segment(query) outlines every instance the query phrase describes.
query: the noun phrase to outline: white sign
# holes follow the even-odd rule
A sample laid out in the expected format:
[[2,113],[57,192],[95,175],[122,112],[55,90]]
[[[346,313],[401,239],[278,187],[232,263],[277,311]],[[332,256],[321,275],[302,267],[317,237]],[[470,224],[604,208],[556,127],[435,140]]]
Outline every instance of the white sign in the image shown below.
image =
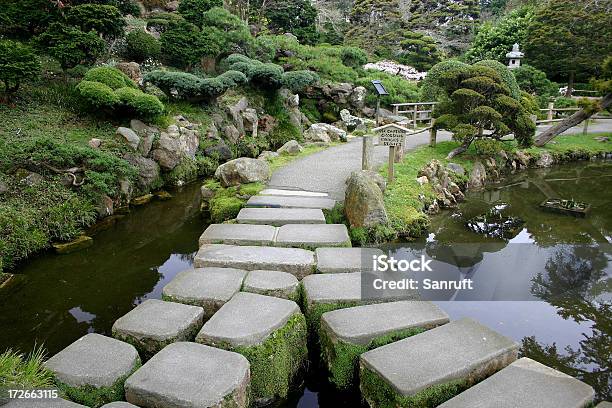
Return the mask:
[[381,130],[379,138],[379,144],[385,146],[402,146],[404,139],[407,134],[404,130],[394,127],[389,127]]

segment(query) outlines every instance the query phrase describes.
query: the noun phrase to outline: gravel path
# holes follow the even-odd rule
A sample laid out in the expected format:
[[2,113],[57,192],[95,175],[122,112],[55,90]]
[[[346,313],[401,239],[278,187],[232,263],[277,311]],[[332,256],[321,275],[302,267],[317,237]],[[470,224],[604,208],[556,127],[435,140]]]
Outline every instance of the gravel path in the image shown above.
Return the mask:
[[[331,197],[340,200],[344,200],[345,182],[352,172],[361,169],[361,157],[362,145],[361,138],[354,138],[347,143],[329,148],[314,154],[294,161],[276,171],[272,176],[269,186],[297,189],[329,193]],[[429,142],[429,132],[424,132],[408,138],[407,151]],[[388,148],[383,146],[374,146],[374,165],[378,167],[387,162]],[[612,132],[612,120],[601,120],[589,126],[589,132],[595,133],[606,132]],[[438,141],[450,140],[451,134],[447,132],[438,132]],[[574,134],[582,132],[582,125],[569,130],[564,134]],[[547,127],[539,127],[537,131],[541,131]]]

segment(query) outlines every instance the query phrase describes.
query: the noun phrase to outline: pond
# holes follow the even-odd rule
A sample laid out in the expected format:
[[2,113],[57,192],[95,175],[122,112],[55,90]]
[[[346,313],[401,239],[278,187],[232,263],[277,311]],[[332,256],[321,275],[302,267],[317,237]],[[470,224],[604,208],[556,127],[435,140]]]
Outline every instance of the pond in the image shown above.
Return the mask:
[[[612,231],[612,189],[608,187],[612,178],[612,163],[584,163],[543,170],[530,170],[511,177],[483,192],[468,194],[467,201],[458,208],[433,217],[430,235],[417,244],[432,254],[441,254],[445,244],[470,244],[474,250],[470,257],[439,258],[450,264],[456,264],[478,282],[485,282],[493,275],[496,289],[509,282],[523,292],[527,287],[528,297],[515,302],[511,296],[491,301],[457,299],[436,301],[452,318],[471,317],[521,343],[523,354],[580,378],[595,387],[601,399],[610,398],[610,386],[612,330],[610,307],[610,275]],[[94,246],[83,251],[67,255],[44,254],[25,263],[15,272],[23,275],[25,282],[0,301],[0,351],[9,348],[30,351],[34,345],[43,343],[51,356],[89,331],[110,335],[112,323],[146,298],[161,298],[161,288],[179,272],[191,267],[199,236],[207,225],[199,211],[199,186],[195,184],[173,192],[174,198],[168,201],[156,201],[144,207],[136,209],[110,229],[96,234]],[[306,375],[305,388],[276,406],[281,408],[354,407],[361,405],[358,393],[338,394],[326,383],[313,360]],[[538,265],[544,265],[538,291],[531,292],[538,270],[526,268],[526,272],[502,276],[486,273],[488,263],[503,263],[510,253],[515,259],[521,258],[522,250],[516,248],[530,248],[546,255]],[[518,218],[523,221],[518,228],[500,238],[476,234],[465,227],[468,220],[491,211]],[[591,206],[585,219],[542,211],[538,205],[550,196],[587,202]],[[580,296],[556,297],[550,294],[566,291],[576,286]],[[412,250],[413,245],[401,244],[386,248],[398,252]],[[562,243],[583,245],[565,247]],[[581,276],[572,275],[577,268]]]

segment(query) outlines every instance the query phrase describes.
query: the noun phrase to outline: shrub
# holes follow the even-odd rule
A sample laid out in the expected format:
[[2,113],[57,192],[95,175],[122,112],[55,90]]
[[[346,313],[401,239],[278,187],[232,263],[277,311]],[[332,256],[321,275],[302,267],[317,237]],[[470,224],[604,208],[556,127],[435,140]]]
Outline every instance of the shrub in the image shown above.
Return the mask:
[[468,70],[469,65],[454,59],[450,59],[441,62],[433,66],[426,77],[421,84],[420,99],[423,101],[439,101],[445,96],[445,92],[438,84],[441,78],[447,73],[458,69],[463,70]]
[[126,75],[116,68],[105,66],[93,68],[86,73],[83,79],[86,81],[96,82],[104,84],[114,90],[120,88],[126,87],[137,88],[136,84]]
[[225,55],[237,52],[246,54],[250,48],[253,41],[248,25],[238,17],[222,7],[214,7],[203,14],[203,27],[205,27],[205,31],[211,38],[220,51]]
[[547,96],[556,95],[558,92],[559,86],[547,78],[545,73],[530,65],[525,64],[520,67],[515,69],[512,71],[520,88],[526,92],[540,96]]
[[503,64],[497,61],[493,60],[484,60],[478,62],[473,65],[476,66],[483,66],[491,68],[495,70],[500,76],[503,84],[507,86],[510,91],[510,96],[516,99],[520,99],[520,89],[515,77],[509,69]]
[[113,89],[103,83],[84,80],[77,85],[77,89],[80,95],[89,106],[95,109],[107,109],[112,108],[119,102],[119,98],[113,91]]
[[56,59],[64,70],[86,62],[92,62],[103,53],[106,48],[106,42],[94,31],[84,32],[75,27],[71,27],[58,23],[52,23],[47,30],[36,38],[36,42],[43,52]]
[[146,84],[148,81],[163,91],[167,96],[174,96],[179,99],[187,99],[195,97],[198,95],[203,79],[192,74],[180,72],[176,72],[157,70],[149,73],[144,76],[143,80]]
[[362,66],[367,63],[367,54],[361,49],[357,47],[342,47],[340,57],[343,64],[349,67],[354,68],[358,68]]
[[53,385],[54,374],[44,366],[45,353],[42,347],[36,346],[30,354],[26,355],[9,350],[4,351],[0,356],[0,386],[4,388],[27,389],[51,388]]
[[66,19],[69,24],[79,27],[82,31],[87,32],[94,30],[105,37],[114,38],[121,36],[126,23],[117,7],[111,5],[99,4],[82,4],[70,8],[66,14]]
[[127,34],[126,39],[126,56],[134,61],[141,62],[149,58],[157,59],[159,57],[161,50],[161,44],[157,39],[143,30],[134,30]]
[[223,7],[223,0],[181,0],[178,10],[179,14],[183,16],[186,20],[192,23],[201,28],[204,23],[204,13],[214,7]]
[[217,77],[227,88],[247,84],[248,80],[245,74],[239,71],[229,70],[222,74]]
[[319,76],[311,71],[305,70],[298,71],[292,71],[284,73],[282,80],[282,86],[286,87],[295,93],[302,91],[305,88],[318,82],[319,80]]
[[200,62],[201,58],[205,56],[211,56],[216,57],[220,51],[220,41],[216,38],[214,33],[209,30],[203,33],[193,24],[183,21],[169,23],[166,31],[162,33],[160,41],[162,53],[167,61],[171,64],[178,67],[190,69],[192,66]]
[[156,96],[146,94],[139,90],[127,87],[118,89],[115,91],[120,103],[127,107],[130,112],[141,118],[152,118],[160,115],[164,110],[164,106]]
[[[385,104],[411,102],[415,102],[419,100],[419,91],[416,84],[406,80],[398,76],[391,75],[380,72],[372,72],[368,71],[366,75],[357,79],[354,84],[362,86],[369,90],[373,89],[372,88],[371,80],[380,79],[390,95],[381,97],[381,102]],[[366,96],[366,103],[371,106],[374,106],[376,102],[376,97],[374,92],[368,92]]]
[[18,42],[7,40],[0,40],[0,81],[3,85],[5,94],[11,94],[17,91],[21,83],[36,79],[40,75],[41,66],[39,60],[30,48]]
[[141,17],[141,10],[137,2],[133,0],[120,0],[117,2],[117,6],[121,13],[125,15],[130,15],[134,17]]

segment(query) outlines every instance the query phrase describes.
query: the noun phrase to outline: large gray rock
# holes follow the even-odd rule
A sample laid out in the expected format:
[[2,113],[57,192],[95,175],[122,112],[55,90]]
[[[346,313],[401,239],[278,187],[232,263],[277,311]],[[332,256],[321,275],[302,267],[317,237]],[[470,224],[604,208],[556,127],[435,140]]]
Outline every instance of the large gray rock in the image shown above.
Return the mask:
[[133,119],[130,123],[130,128],[136,132],[141,139],[141,142],[139,146],[138,151],[142,156],[146,157],[150,152],[155,137],[160,135],[159,129],[155,127],[147,125],[139,120]]
[[352,173],[347,182],[347,188],[345,194],[345,199],[344,208],[345,214],[352,227],[373,227],[373,226],[387,223],[388,219],[384,203],[382,191],[373,178],[368,175],[367,171],[358,171]]
[[303,149],[300,145],[296,140],[290,140],[277,150],[277,154],[278,153],[282,155],[296,155],[303,151]]
[[257,224],[279,226],[287,224],[325,224],[326,220],[321,209],[267,208],[242,208],[236,219],[239,224]]
[[280,227],[276,235],[275,246],[282,246],[308,248],[312,249],[325,246],[330,247],[351,247],[351,241],[347,229],[344,224],[289,224]]
[[398,395],[394,397],[386,394],[381,397],[379,385],[375,389],[362,382],[361,386],[362,394],[371,406],[377,406],[385,404],[394,404],[397,398],[421,397],[427,403],[428,395],[423,393],[432,387],[456,381],[464,381],[464,386],[468,386],[489,376],[516,360],[518,352],[518,344],[506,337],[470,319],[461,319],[414,336],[378,348],[362,354],[360,358],[361,379],[368,377],[366,370],[390,387]]
[[199,242],[200,246],[208,244],[248,245],[255,245],[272,246],[277,231],[276,227],[268,225],[229,224],[211,224],[200,237]]
[[538,167],[542,167],[543,168],[552,166],[554,163],[554,159],[552,155],[548,152],[544,151],[540,155],[536,162],[536,166]]
[[248,273],[243,285],[242,291],[294,300],[297,298],[297,291],[299,282],[295,276],[285,272],[264,270],[256,270]]
[[248,270],[277,270],[287,272],[294,275],[299,279],[314,272],[315,266],[314,253],[303,249],[293,248],[280,248],[270,247],[248,246],[216,245],[205,245],[197,252],[194,262],[194,267],[227,267]]
[[582,408],[588,406],[593,401],[594,391],[592,387],[570,376],[528,358],[521,358],[487,379],[439,406],[439,408],[467,408],[491,406],[493,401],[495,408]]
[[220,180],[223,186],[233,186],[243,184],[257,182],[268,182],[270,175],[270,168],[267,161],[243,157],[243,158],[234,159],[219,166],[215,173],[215,177]]
[[601,401],[596,407],[597,408],[612,408],[612,402]]
[[336,201],[330,198],[314,197],[284,196],[264,196],[260,195],[258,196],[252,196],[247,202],[247,207],[260,207],[283,208],[299,208],[322,209],[330,210],[334,208]]
[[248,107],[248,99],[245,97],[243,97],[235,104],[227,107],[227,112],[232,117],[233,125],[240,135],[245,133],[245,130],[242,113],[245,112]]
[[90,333],[82,337],[52,357],[45,363],[46,367],[52,371],[56,379],[62,383],[74,388],[89,386],[94,388],[109,387],[115,386],[127,376],[133,372],[140,364],[140,359],[136,349],[131,345],[118,340],[94,333]]
[[275,331],[285,326],[289,319],[294,315],[300,313],[300,309],[295,302],[274,297],[244,292],[237,294],[218,311],[211,319],[206,322],[196,337],[197,342],[213,346],[228,345],[232,347],[243,346],[252,346],[261,344]]
[[221,161],[226,161],[232,158],[233,156],[231,149],[227,145],[224,141],[220,141],[216,144],[208,147],[203,150],[207,156],[213,156],[217,157]]
[[480,161],[475,161],[468,183],[468,189],[473,190],[478,190],[484,188],[487,179],[487,175],[486,170],[484,166]]
[[10,401],[1,407],[5,408],[88,408],[84,405],[79,404],[60,398],[46,398],[42,399],[14,399],[8,400]]
[[198,268],[181,272],[169,283],[163,288],[162,295],[164,300],[198,306],[204,308],[204,320],[208,319],[224,304],[231,299],[231,297],[240,291],[247,272],[243,270],[228,268]]
[[463,166],[459,164],[455,163],[448,163],[447,168],[450,171],[460,176],[464,176],[465,174],[465,170]]
[[182,408],[213,408],[231,407],[244,408],[248,407],[248,388],[250,381],[249,362],[240,354],[194,343],[179,342],[167,346],[146,363],[126,381],[125,390],[127,401],[138,406],[147,407]]
[[350,130],[352,130],[358,127],[359,126],[364,124],[364,121],[360,118],[356,116],[352,115],[348,109],[342,109],[340,112],[340,117],[345,126]]
[[365,102],[367,94],[367,90],[364,86],[358,86],[354,88],[352,93],[350,97],[350,102],[352,106],[359,110],[363,109],[365,106]]
[[123,142],[130,146],[133,151],[137,151],[140,142],[140,138],[131,128],[120,127],[116,130],[116,134],[119,138]]
[[347,135],[345,131],[334,126],[324,123],[316,123],[312,124],[310,128],[304,132],[304,136],[305,140],[312,142],[320,142],[327,143],[339,141],[346,141]]
[[180,341],[191,341],[203,323],[204,308],[153,299],[145,300],[145,301],[116,321],[112,327],[113,337],[134,345],[145,359],[151,356],[163,348],[168,344]]
[[160,178],[160,167],[154,160],[135,154],[126,154],[124,157],[127,161],[138,169],[138,173],[137,186],[140,191],[149,191],[151,187],[159,182]]
[[152,151],[151,155],[159,164],[164,169],[170,171],[179,164],[182,159],[187,158],[194,159],[197,150],[199,146],[199,135],[197,130],[189,129],[175,125],[172,125],[168,127],[166,132],[161,132],[159,139],[157,148]]
[[134,405],[124,401],[117,401],[107,404],[104,405],[100,408],[138,408],[138,407]]
[[345,273],[369,271],[373,270],[373,257],[383,255],[383,251],[375,248],[317,248],[315,252],[317,261],[317,271],[320,273]]

